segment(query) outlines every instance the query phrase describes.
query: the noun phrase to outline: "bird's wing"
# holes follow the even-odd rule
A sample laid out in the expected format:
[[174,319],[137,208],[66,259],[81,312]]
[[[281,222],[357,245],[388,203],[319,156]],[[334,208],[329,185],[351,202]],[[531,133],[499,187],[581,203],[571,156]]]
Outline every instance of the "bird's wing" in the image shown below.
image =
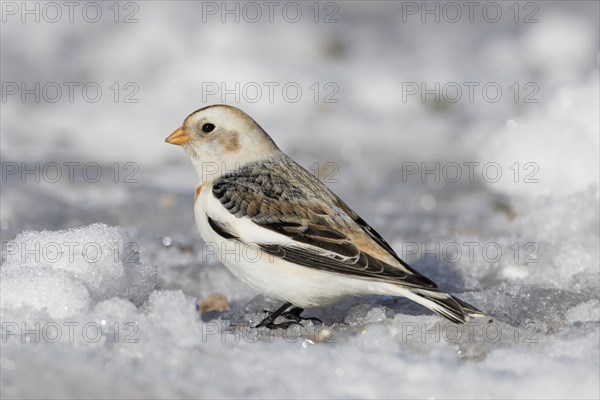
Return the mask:
[[236,239],[246,243],[253,243],[269,254],[303,266],[351,276],[390,282],[406,286],[436,288],[435,284],[411,268],[399,258],[388,243],[370,226],[355,213],[323,184],[303,168],[287,157],[283,157],[247,165],[223,176],[213,183],[212,194],[218,202],[217,206],[229,215],[224,217],[222,212],[207,212],[208,222],[217,233],[228,239]]

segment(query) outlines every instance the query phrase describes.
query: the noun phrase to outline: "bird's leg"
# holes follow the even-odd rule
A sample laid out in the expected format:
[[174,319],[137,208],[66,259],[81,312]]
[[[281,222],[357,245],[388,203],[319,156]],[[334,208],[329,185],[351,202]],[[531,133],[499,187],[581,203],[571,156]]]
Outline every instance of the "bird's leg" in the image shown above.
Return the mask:
[[259,323],[255,328],[264,327],[271,329],[275,329],[279,328],[286,329],[290,326],[295,324],[302,325],[297,321],[292,321],[284,322],[279,324],[275,324],[274,321],[285,312],[285,310],[289,308],[292,304],[288,302],[286,302],[279,308],[270,314]]
[[297,322],[299,323],[300,321],[309,320],[315,322],[323,323],[321,320],[315,317],[302,317],[300,314],[305,310],[302,308],[298,307],[294,307],[289,311],[282,314],[283,317]]

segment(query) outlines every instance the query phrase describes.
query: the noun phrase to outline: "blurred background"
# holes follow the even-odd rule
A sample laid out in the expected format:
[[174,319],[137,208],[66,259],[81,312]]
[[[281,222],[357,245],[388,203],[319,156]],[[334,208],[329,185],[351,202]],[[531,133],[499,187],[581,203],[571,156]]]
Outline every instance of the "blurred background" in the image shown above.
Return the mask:
[[[2,1],[1,70],[2,89],[0,150],[2,177],[0,226],[3,245],[25,230],[60,230],[99,222],[125,228],[139,246],[141,263],[158,267],[157,288],[180,291],[199,300],[215,292],[224,293],[239,313],[256,296],[210,258],[208,263],[199,262],[203,248],[193,220],[192,200],[197,177],[184,151],[163,141],[193,110],[218,102],[237,106],[254,118],[286,153],[318,176],[388,240],[399,254],[446,289],[455,292],[474,291],[482,306],[518,324],[525,316],[544,325],[547,335],[559,332],[570,309],[584,302],[594,328],[581,359],[597,354],[598,310],[599,48],[599,2],[591,1],[450,2],[215,2],[163,1],[31,2]],[[457,263],[421,255],[429,247],[454,241],[460,244],[470,241],[495,243],[511,256],[492,261],[480,252]],[[224,384],[213,395],[302,394],[283,383],[274,390],[236,391]],[[159,392],[167,396],[187,396],[194,392],[181,369],[176,369],[174,391]],[[12,370],[6,394],[21,395],[19,373]],[[129,381],[131,391],[118,392],[123,396],[157,394]],[[597,382],[591,378],[582,385],[580,395],[598,394]],[[539,300],[524,301],[533,292],[560,309],[540,309]],[[393,393],[374,389],[361,394],[393,397]],[[333,387],[322,396],[339,396],[346,392]],[[59,384],[54,392],[66,396],[85,393],[64,391]],[[533,393],[544,394],[544,376]],[[527,255],[543,262],[528,266]],[[566,393],[573,388],[558,386],[558,393]],[[514,303],[530,304],[515,312]],[[558,366],[549,376],[561,376]],[[513,257],[515,242],[521,253]]]
[[[329,185],[352,204],[388,201],[406,182],[435,167],[435,162],[461,164],[461,179],[452,185],[456,168],[448,167],[444,174],[426,176],[426,185],[416,185],[408,192],[430,193],[439,204],[457,187],[473,189],[465,162],[479,162],[472,180],[485,186],[485,191],[533,199],[541,195],[563,195],[581,190],[598,182],[598,31],[596,2],[522,2],[515,5],[478,3],[471,8],[458,3],[372,2],[289,4],[154,1],[77,3],[72,9],[34,2],[30,6],[7,2],[3,4],[1,161],[19,164],[4,164],[2,203],[2,234],[11,237],[24,229],[63,228],[99,220],[98,212],[111,213],[101,217],[114,224],[149,224],[148,218],[125,219],[127,214],[158,204],[162,194],[192,194],[196,178],[183,151],[163,142],[191,111],[210,104],[225,103],[241,107],[264,127],[284,151],[308,167],[325,169]],[[484,165],[498,162],[503,177],[496,183],[482,179]],[[389,211],[408,208],[413,202],[398,194]],[[359,210],[373,218],[389,209],[369,206]],[[166,211],[153,216],[173,218],[174,213]],[[377,191],[391,192],[391,196],[377,196]],[[98,165],[105,169],[96,179]],[[530,174],[534,183],[523,182]],[[30,189],[37,195],[23,196]]]

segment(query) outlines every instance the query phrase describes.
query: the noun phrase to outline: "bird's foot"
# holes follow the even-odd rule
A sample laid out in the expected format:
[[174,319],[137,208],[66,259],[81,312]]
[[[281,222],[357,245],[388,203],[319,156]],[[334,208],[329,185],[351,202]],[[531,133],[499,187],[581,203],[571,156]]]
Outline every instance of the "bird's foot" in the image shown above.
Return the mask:
[[295,307],[288,311],[283,313],[282,315],[283,317],[297,322],[304,321],[310,321],[317,322],[321,324],[323,324],[323,322],[319,319],[315,317],[302,317],[300,314],[305,310],[299,307]]
[[[286,329],[293,325],[298,325],[303,326],[300,321],[309,320],[322,323],[319,319],[312,317],[306,318],[299,316],[303,311],[303,309],[299,307],[295,307],[290,310],[291,311],[285,312],[292,304],[290,303],[286,303],[274,312],[272,312],[257,325],[256,324],[255,328],[265,327],[271,329]],[[277,324],[274,321],[280,316],[288,319],[292,321],[288,321]],[[264,310],[266,312],[270,312],[268,311]]]
[[253,327],[255,328],[266,327],[266,328],[271,329],[286,329],[293,325],[298,325],[303,326],[302,324],[296,321],[288,321],[276,324],[275,322],[268,317],[264,319],[257,325]]

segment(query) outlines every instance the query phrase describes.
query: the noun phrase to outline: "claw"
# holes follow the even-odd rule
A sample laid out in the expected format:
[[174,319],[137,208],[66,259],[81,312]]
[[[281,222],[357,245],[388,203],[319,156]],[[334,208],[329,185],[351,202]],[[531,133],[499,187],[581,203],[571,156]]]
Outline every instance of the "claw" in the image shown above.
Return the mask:
[[300,325],[301,327],[305,327],[304,326],[302,323],[295,321],[288,321],[278,324],[274,324],[274,327],[277,328],[286,329],[294,325]]
[[299,307],[295,307],[289,311],[282,314],[282,316],[286,318],[297,322],[301,321],[305,321],[307,320],[320,323],[320,325],[324,323],[319,319],[315,317],[302,317],[300,314],[304,311],[303,309]]
[[266,328],[273,329],[280,328],[282,324],[275,324],[274,322],[285,310],[291,306],[291,303],[284,303],[280,308],[275,311],[271,313],[260,322],[255,328],[264,327],[268,327]]
[[[299,315],[305,310],[299,307],[295,307],[286,312],[285,310],[289,308],[292,304],[290,303],[285,303],[280,308],[273,312],[272,312],[257,325],[253,327],[256,328],[265,327],[271,329],[286,329],[293,325],[305,326],[299,321],[305,321],[307,320],[324,324],[320,319],[313,317],[309,317],[305,318]],[[276,324],[273,322],[280,316],[292,320]],[[271,311],[263,310],[263,312],[269,312]]]
[[303,326],[300,322],[294,321],[288,321],[277,324],[271,321],[266,321],[266,319],[262,321],[259,324],[254,327],[255,328],[265,327],[269,329],[286,329],[293,325],[299,325],[303,327]]

